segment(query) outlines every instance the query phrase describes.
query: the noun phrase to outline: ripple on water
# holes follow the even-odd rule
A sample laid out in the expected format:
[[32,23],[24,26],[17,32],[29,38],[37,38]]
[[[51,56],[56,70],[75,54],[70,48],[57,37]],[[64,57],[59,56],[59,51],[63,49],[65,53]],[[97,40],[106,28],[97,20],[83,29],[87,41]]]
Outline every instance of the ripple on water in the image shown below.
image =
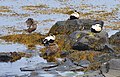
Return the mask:
[[20,52],[27,49],[25,45],[24,44],[12,43],[5,42],[1,41],[3,42],[0,41],[0,52],[16,52],[14,51],[19,52]]
[[20,69],[22,67],[33,67],[36,65],[34,64],[41,63],[42,62],[43,64],[43,62],[46,63],[46,60],[45,60],[37,55],[38,56],[34,56],[30,58],[22,58],[19,60],[15,62],[11,63],[10,62],[6,63],[0,62],[0,68],[1,66],[0,72],[0,76],[2,76],[7,75],[5,76],[14,75],[12,76],[16,75],[20,76],[19,75],[21,76],[22,75],[28,74],[29,76],[30,72],[21,72]]

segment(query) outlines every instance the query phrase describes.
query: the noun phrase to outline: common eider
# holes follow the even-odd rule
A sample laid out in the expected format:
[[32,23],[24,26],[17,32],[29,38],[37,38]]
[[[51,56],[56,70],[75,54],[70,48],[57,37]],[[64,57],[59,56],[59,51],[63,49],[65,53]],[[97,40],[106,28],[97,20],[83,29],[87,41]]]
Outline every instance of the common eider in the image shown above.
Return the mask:
[[24,30],[27,31],[29,33],[30,33],[36,30],[37,29],[37,25],[33,19],[34,18],[28,18],[26,21],[26,22],[28,29]]
[[96,25],[92,25],[91,30],[91,32],[96,33],[98,33],[102,31],[102,25],[100,24],[94,24]]
[[44,46],[48,46],[49,44],[54,42],[55,40],[55,35],[51,34],[49,36],[45,37],[45,40],[44,38],[42,43],[44,44]]
[[70,16],[69,20],[78,19],[79,19],[79,13],[75,10]]

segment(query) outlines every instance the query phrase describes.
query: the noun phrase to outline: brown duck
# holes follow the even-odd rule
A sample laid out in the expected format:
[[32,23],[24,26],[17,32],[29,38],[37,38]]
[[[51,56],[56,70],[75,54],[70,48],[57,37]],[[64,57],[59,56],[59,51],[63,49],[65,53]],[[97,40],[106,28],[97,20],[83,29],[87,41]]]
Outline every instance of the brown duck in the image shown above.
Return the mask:
[[37,29],[37,25],[33,19],[32,18],[28,18],[26,21],[26,22],[28,29],[24,30],[30,33],[36,30]]

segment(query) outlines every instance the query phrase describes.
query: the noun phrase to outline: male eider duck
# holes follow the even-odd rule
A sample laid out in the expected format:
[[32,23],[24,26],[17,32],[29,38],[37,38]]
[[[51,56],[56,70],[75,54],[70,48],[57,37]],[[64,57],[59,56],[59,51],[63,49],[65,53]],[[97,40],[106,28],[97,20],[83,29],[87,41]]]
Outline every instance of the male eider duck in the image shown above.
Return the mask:
[[69,20],[78,19],[79,19],[79,13],[75,10],[70,16]]
[[28,18],[26,21],[26,22],[28,29],[24,30],[27,31],[29,33],[30,33],[36,30],[37,29],[37,25],[33,19],[32,18]]
[[49,44],[54,42],[55,40],[55,35],[51,34],[49,36],[45,37],[45,38],[42,43],[45,45],[43,46],[48,46]]
[[96,33],[100,33],[102,30],[102,25],[100,24],[94,24],[96,25],[92,25],[91,30],[91,32]]

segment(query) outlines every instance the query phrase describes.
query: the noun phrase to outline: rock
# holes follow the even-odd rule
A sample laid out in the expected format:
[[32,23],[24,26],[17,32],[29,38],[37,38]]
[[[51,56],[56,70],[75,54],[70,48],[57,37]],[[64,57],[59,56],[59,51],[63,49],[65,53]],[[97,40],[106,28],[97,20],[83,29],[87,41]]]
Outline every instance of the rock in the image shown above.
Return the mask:
[[21,52],[4,52],[2,53],[1,51],[0,56],[0,62],[14,62],[20,59],[21,59],[21,57],[25,56],[25,53]]
[[53,62],[49,62],[45,63],[39,63],[35,65],[30,67],[30,66],[25,67],[21,67],[20,70],[23,71],[35,71],[42,70],[46,71],[51,68],[57,67],[58,65]]
[[101,70],[106,77],[119,77],[120,75],[120,59],[111,59],[111,60],[102,64],[101,69]]
[[116,33],[109,38],[109,42],[112,46],[113,45],[115,46],[113,47],[116,51],[120,51],[120,31]]
[[10,55],[4,54],[0,54],[0,62],[8,62],[12,59],[13,59]]
[[106,54],[102,54],[100,55],[95,57],[94,59],[96,62],[100,62],[103,63],[108,61],[114,58],[117,58],[116,54],[112,53],[104,53]]
[[110,69],[119,70],[120,72],[120,59],[111,59],[109,63]]
[[111,44],[120,46],[120,31],[116,33],[109,38],[111,40],[109,41],[110,43]]
[[90,61],[86,60],[79,60],[81,61],[77,64],[84,67],[87,67],[91,64]]
[[24,67],[19,69],[22,71],[35,71],[35,68],[33,67]]
[[92,32],[88,30],[83,30],[85,31],[76,31],[70,34],[70,37],[71,43],[70,43],[73,49],[78,50],[90,50],[103,51],[105,48],[105,50],[109,49],[107,50],[111,49],[109,52],[111,52],[111,50],[113,49],[108,47],[110,47],[108,43],[108,33],[104,31],[103,31],[99,33],[92,33]]
[[60,54],[61,57],[65,57],[70,54],[70,52],[64,51],[63,50]]
[[59,52],[59,48],[57,44],[55,43],[51,44],[47,47],[47,48],[45,52],[46,55],[48,56],[53,55],[57,52]]
[[61,21],[56,22],[52,27],[49,32],[49,33],[58,34],[69,34],[77,30],[84,30],[82,29],[86,30],[90,30],[91,26],[94,24],[98,23],[102,25],[104,24],[104,22],[100,20],[96,20],[86,19],[77,19],[73,20]]

